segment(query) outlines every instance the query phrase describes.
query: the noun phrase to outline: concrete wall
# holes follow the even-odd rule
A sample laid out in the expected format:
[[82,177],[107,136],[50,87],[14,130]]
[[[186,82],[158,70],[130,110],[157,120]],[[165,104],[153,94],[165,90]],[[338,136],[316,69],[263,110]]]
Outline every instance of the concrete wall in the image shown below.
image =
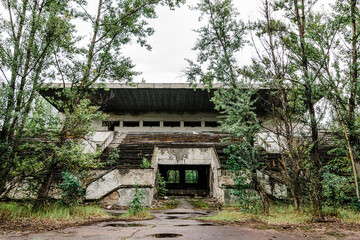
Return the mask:
[[160,148],[159,147],[157,160],[158,164],[175,165],[210,165],[211,163],[211,148]]
[[[123,114],[108,113],[108,116],[105,121],[120,121],[120,127],[115,127],[115,131],[124,132],[177,132],[206,131],[214,131],[219,130],[219,127],[205,127],[205,121],[218,121],[218,114],[214,113],[165,113],[152,112],[154,113],[132,114],[127,113]],[[181,125],[180,127],[163,127],[163,121],[180,121]],[[123,127],[123,121],[140,121],[140,127]],[[143,127],[143,121],[160,121],[160,127]],[[184,121],[201,121],[201,127],[184,127]],[[107,130],[108,127],[102,126],[102,120],[98,120],[94,122],[94,124],[97,130]]]
[[210,193],[212,197],[217,198],[219,202],[224,202],[224,191],[220,183],[221,183],[222,174],[221,173],[221,166],[215,151],[213,147],[210,150],[211,157],[210,176]]
[[[138,184],[142,190],[145,198],[145,204],[150,205],[152,201],[153,197],[153,190],[155,182],[156,172],[152,167],[148,169],[116,169],[103,175],[99,178],[91,182],[88,186],[86,190],[86,200],[97,200],[105,198],[103,201],[105,202],[109,201],[108,196],[110,196],[112,204],[116,201],[116,205],[123,206],[128,206],[134,195],[135,190],[134,185]],[[116,200],[116,192],[118,196]]]

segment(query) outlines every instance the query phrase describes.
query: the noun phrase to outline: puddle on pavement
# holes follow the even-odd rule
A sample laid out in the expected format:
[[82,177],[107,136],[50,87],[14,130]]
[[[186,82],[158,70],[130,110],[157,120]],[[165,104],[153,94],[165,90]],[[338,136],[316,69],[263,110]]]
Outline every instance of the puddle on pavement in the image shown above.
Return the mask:
[[215,224],[209,223],[204,223],[202,224],[197,225],[199,226],[213,226]]
[[148,226],[143,224],[129,223],[128,224],[122,223],[110,223],[112,224],[107,224],[103,226],[106,227],[139,227]]
[[170,216],[166,217],[166,219],[178,219],[178,217],[176,216]]
[[176,238],[182,236],[182,234],[168,233],[160,233],[156,234],[150,235],[156,238]]
[[166,212],[168,213],[164,213],[170,215],[175,215],[180,214],[178,215],[187,214],[195,214],[192,212]]

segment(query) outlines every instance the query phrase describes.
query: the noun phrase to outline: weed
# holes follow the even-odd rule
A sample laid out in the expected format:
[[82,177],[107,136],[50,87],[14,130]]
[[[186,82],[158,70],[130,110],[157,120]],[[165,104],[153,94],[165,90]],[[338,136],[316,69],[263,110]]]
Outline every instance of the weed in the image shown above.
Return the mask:
[[151,162],[149,161],[148,160],[146,157],[143,157],[142,160],[142,168],[150,168],[151,166]]
[[67,220],[83,220],[88,219],[92,217],[109,217],[109,215],[105,212],[98,206],[68,206],[56,204],[51,204],[40,208],[36,204],[28,203],[22,203],[9,202],[5,203],[0,203],[0,219],[12,219],[16,220],[25,219],[50,220],[50,221]]
[[143,191],[139,189],[139,184],[137,184],[133,187],[135,187],[135,192],[134,197],[130,203],[130,208],[128,212],[120,216],[121,218],[132,219],[147,219],[152,218],[152,216],[147,210],[145,207],[143,202],[142,202],[144,198]]
[[156,188],[158,192],[158,194],[160,197],[164,197],[166,194],[168,190],[166,188],[166,181],[165,181],[163,176],[158,172],[157,173],[157,184]]

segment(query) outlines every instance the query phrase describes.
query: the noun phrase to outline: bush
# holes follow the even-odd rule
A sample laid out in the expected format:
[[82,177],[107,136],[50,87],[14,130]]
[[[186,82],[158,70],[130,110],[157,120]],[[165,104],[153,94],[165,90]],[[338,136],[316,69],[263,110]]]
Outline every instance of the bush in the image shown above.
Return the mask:
[[144,198],[142,190],[139,190],[139,185],[137,184],[133,187],[135,187],[135,192],[134,197],[130,203],[129,215],[131,215],[137,217],[141,215],[145,212],[146,212],[146,208],[144,207],[144,203],[142,202]]
[[142,160],[142,167],[145,168],[150,168],[151,166],[151,161],[150,163],[146,157],[143,157]]
[[158,172],[157,173],[157,184],[156,188],[158,192],[158,194],[160,197],[164,197],[166,194],[168,190],[166,188],[166,181],[165,181],[163,176]]
[[83,198],[85,194],[85,189],[80,182],[80,178],[68,172],[63,172],[62,175],[63,181],[59,186],[62,190],[61,203],[71,206],[72,205],[76,205],[82,202]]

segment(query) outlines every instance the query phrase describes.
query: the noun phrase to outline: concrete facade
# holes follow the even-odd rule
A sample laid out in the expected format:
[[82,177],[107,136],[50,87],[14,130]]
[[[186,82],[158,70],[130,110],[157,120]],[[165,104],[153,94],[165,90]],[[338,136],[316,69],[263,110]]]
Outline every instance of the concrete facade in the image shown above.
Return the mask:
[[[180,167],[205,166],[209,171],[206,176],[208,184],[208,195],[215,198],[220,202],[226,202],[228,186],[233,186],[232,176],[223,168],[217,146],[226,146],[220,142],[222,134],[216,123],[220,119],[211,100],[211,92],[195,90],[187,84],[139,84],[132,86],[114,83],[106,84],[109,90],[97,89],[93,102],[102,106],[102,111],[108,115],[106,119],[95,121],[94,126],[97,132],[85,142],[86,148],[85,152],[102,151],[105,162],[110,153],[119,149],[120,158],[116,166],[105,169],[91,171],[87,180],[86,199],[90,201],[99,201],[104,204],[111,205],[128,206],[134,195],[134,186],[138,185],[144,196],[146,205],[150,205],[157,192],[156,185],[159,166],[176,166]],[[271,134],[265,131],[260,134],[260,141],[256,143],[271,153],[278,153],[279,147]],[[266,174],[260,173],[269,193],[282,197],[285,192],[280,190],[283,185],[276,183]],[[56,96],[57,89],[63,86],[54,84],[51,89],[39,91],[44,96]],[[142,168],[141,161],[145,157],[151,164],[151,168]],[[264,100],[269,89],[260,89],[259,92]],[[265,120],[267,116],[259,116]],[[264,107],[261,104],[255,107]],[[263,112],[260,108],[259,114]]]

